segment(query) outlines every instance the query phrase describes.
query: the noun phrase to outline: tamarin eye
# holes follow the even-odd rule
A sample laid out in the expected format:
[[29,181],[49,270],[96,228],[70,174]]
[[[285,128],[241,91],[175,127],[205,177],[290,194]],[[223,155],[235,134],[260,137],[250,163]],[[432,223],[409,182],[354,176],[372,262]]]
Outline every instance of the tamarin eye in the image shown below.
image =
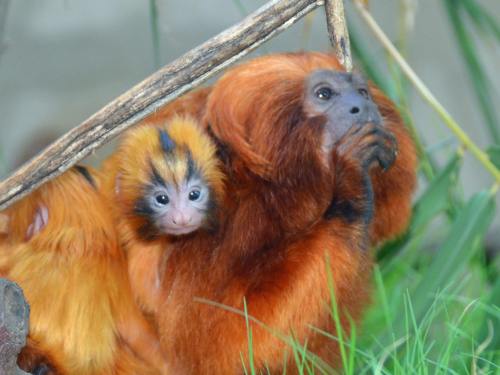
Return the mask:
[[165,205],[169,203],[169,199],[167,195],[161,194],[162,195],[157,195],[155,198],[158,204],[159,203],[161,205]]
[[329,100],[331,97],[335,95],[335,94],[331,88],[327,87],[322,87],[315,91],[315,93],[316,97],[322,100]]
[[367,98],[369,98],[368,91],[366,89],[362,88],[357,91],[364,97]]
[[189,200],[194,201],[198,200],[201,194],[202,193],[198,190],[192,190],[189,194]]

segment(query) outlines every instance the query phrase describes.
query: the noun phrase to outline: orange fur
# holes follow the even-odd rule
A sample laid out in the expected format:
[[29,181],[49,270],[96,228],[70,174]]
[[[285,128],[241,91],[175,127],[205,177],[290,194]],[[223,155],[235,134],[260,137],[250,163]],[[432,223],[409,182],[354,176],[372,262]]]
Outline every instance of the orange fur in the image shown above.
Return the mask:
[[[124,256],[119,247],[109,207],[101,195],[77,170],[73,169],[43,186],[4,212],[9,218],[9,229],[7,239],[2,243],[1,252],[2,269],[6,270],[7,276],[18,283],[23,289],[31,308],[30,323],[30,342],[36,347],[26,348],[20,364],[29,371],[42,357],[61,374],[158,374],[166,368],[158,346],[158,340],[134,303],[128,281]],[[27,235],[37,213],[42,206],[48,209],[48,223],[32,236]],[[127,371],[117,371],[122,361],[132,364]]]
[[[411,198],[416,186],[416,173],[417,159],[414,145],[394,104],[374,85],[370,83],[370,87],[374,100],[377,104],[385,124],[396,137],[398,144],[398,157],[394,166],[389,171],[373,170],[372,174],[375,196],[375,209],[371,232],[372,244],[377,245],[396,237],[406,230],[411,216]],[[197,90],[182,97],[162,108],[146,119],[145,123],[161,123],[177,115],[188,115],[200,119],[205,115],[205,106],[212,89],[208,87]],[[334,57],[319,53],[309,53],[307,59],[303,60],[303,71],[310,71],[323,68],[339,70],[343,70],[343,68]],[[266,82],[255,82],[254,85],[261,85],[262,89],[266,91]],[[249,110],[243,99],[241,109]],[[286,70],[287,62],[280,62]],[[229,128],[227,132],[232,132],[234,128]],[[239,88],[245,92],[246,87]],[[259,66],[259,70],[265,67]]]
[[[174,372],[184,374],[238,373],[242,371],[241,360],[248,353],[246,321],[238,314],[194,300],[198,297],[243,310],[243,298],[247,302],[249,314],[273,329],[286,334],[293,332],[294,337],[335,367],[338,351],[336,343],[313,333],[309,325],[334,332],[328,308],[330,296],[326,276],[328,258],[334,281],[336,298],[344,328],[349,331],[348,315],[356,321],[368,299],[371,261],[367,251],[369,237],[375,242],[393,237],[403,230],[408,220],[411,197],[415,182],[415,158],[412,144],[393,105],[375,88],[374,99],[380,107],[386,126],[396,135],[400,148],[395,165],[386,174],[374,168],[372,172],[375,194],[375,216],[370,223],[352,222],[340,216],[327,221],[322,217],[332,199],[359,199],[364,191],[357,161],[344,155],[334,157],[329,170],[318,159],[323,120],[308,116],[302,105],[305,78],[316,69],[340,69],[334,57],[319,53],[281,54],[259,58],[228,71],[216,84],[208,95],[204,121],[217,139],[228,179],[227,194],[221,209],[221,224],[216,233],[198,233],[193,237],[176,241],[164,257],[162,293],[157,315],[162,344]],[[253,351],[257,372],[267,365],[272,373],[280,373],[287,346],[256,324],[251,324],[254,344]],[[399,215],[385,212],[385,207],[394,210],[400,203],[404,208]],[[163,111],[166,117],[182,104]],[[361,201],[360,208],[373,203]],[[205,98],[206,88],[197,98]],[[297,371],[288,366],[287,373]]]
[[146,118],[141,124],[161,125],[175,117],[182,116],[187,116],[197,120],[201,120],[205,112],[206,100],[211,91],[211,87],[203,87],[205,88],[200,88],[187,94],[163,107],[159,108],[156,112]]
[[[143,187],[151,182],[150,162],[166,182],[182,181],[187,174],[188,164],[186,150],[188,152],[205,182],[212,191],[216,202],[222,198],[224,180],[216,154],[215,147],[196,121],[186,117],[173,116],[168,123],[157,124],[150,121],[146,125],[135,128],[125,134],[117,151],[103,165],[102,172],[107,176],[102,188],[109,200],[113,203],[115,219],[118,223],[121,242],[127,254],[128,268],[133,292],[136,300],[147,315],[153,316],[158,303],[160,277],[158,273],[159,261],[163,252],[167,250],[172,236],[162,235],[146,239],[140,235],[140,230],[144,225],[146,219],[134,213],[135,204],[143,195]],[[158,128],[165,130],[176,145],[168,162],[159,140]]]
[[31,373],[37,368],[43,367],[45,370],[44,374],[49,375],[64,375],[64,366],[49,352],[41,350],[41,344],[35,341],[32,337],[28,336],[26,345],[18,356],[18,362],[23,369]]

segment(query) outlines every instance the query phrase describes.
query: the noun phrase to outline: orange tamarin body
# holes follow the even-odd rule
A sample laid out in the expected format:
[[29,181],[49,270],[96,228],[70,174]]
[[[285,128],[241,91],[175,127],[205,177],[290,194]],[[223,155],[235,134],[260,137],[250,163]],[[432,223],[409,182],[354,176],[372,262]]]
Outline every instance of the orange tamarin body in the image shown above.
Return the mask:
[[[233,374],[242,372],[241,358],[248,359],[247,330],[243,316],[208,304],[207,299],[242,311],[244,298],[250,315],[273,329],[307,343],[307,348],[335,367],[338,349],[335,342],[315,333],[310,325],[330,332],[334,331],[329,309],[330,294],[326,274],[329,266],[333,277],[336,298],[344,328],[349,331],[347,316],[357,319],[368,300],[371,260],[367,250],[370,244],[392,237],[405,229],[410,214],[411,196],[415,183],[415,157],[412,144],[393,105],[375,87],[370,90],[384,121],[384,127],[369,124],[365,127],[355,126],[324,152],[325,116],[311,112],[304,104],[306,83],[314,71],[340,69],[338,62],[330,55],[315,53],[273,55],[256,59],[231,70],[218,81],[210,92],[206,89],[198,97],[208,93],[203,122],[216,139],[228,181],[226,195],[220,210],[221,221],[215,233],[198,233],[171,244],[168,254],[163,254],[162,289],[157,313],[162,345],[175,374]],[[273,373],[281,373],[287,348],[283,342],[256,324],[251,324],[253,339],[253,358],[257,371],[268,369]],[[395,161],[386,162],[384,169],[373,165],[373,160],[388,160],[396,154],[396,145],[390,145],[394,136],[399,152]],[[184,114],[189,108],[176,103],[162,112],[168,117],[176,107]],[[289,362],[286,373],[295,371]]]
[[112,204],[115,218],[118,224],[121,243],[127,255],[127,260],[132,289],[136,300],[146,314],[153,316],[158,305],[158,299],[160,276],[158,272],[160,256],[168,250],[169,244],[177,236],[188,236],[193,232],[199,230],[211,230],[217,221],[213,214],[214,208],[222,198],[224,180],[216,154],[216,148],[197,122],[192,119],[174,116],[168,122],[154,123],[138,127],[127,132],[123,137],[118,149],[103,165],[102,174],[106,176],[102,189]]
[[30,305],[30,341],[20,357],[20,366],[28,371],[47,365],[48,373],[67,374],[161,374],[166,367],[158,345],[158,339],[134,303],[128,280],[124,255],[118,245],[118,239],[108,204],[97,190],[97,181],[86,168],[77,167],[48,183],[8,209],[4,213],[9,218],[7,235],[0,247],[0,267],[8,277],[20,285]]

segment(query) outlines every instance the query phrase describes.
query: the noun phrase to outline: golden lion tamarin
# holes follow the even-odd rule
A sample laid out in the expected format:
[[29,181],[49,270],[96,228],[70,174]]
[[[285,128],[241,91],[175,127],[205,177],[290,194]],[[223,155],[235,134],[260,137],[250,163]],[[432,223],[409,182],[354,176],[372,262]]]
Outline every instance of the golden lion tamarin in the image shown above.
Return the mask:
[[[342,328],[348,332],[352,321],[356,322],[369,299],[371,259],[368,249],[371,243],[403,231],[408,219],[415,176],[413,147],[394,105],[377,90],[358,77],[338,73],[340,65],[333,56],[317,53],[264,55],[227,71],[208,94],[203,122],[213,135],[222,152],[224,172],[228,177],[217,231],[209,235],[199,232],[188,238],[184,237],[172,244],[163,268],[158,324],[162,345],[175,372],[185,374],[242,373],[242,361],[248,367],[248,327],[243,316],[206,302],[211,301],[242,311],[246,307],[249,315],[276,331],[288,334],[332,366],[339,365],[338,344],[310,328],[315,327],[336,335],[329,307],[332,301],[326,270],[331,271]],[[286,344],[251,320],[253,363],[257,372],[283,373],[285,353],[289,354],[286,373],[299,373]],[[376,222],[384,218],[380,233]]]
[[185,236],[201,228],[209,230],[216,225],[214,210],[223,193],[223,177],[216,154],[216,148],[195,120],[174,116],[169,122],[160,124],[152,123],[135,128],[125,134],[116,153],[105,162],[101,172],[106,176],[103,188],[115,211],[115,219],[119,224],[120,239],[127,254],[129,272],[132,288],[137,301],[145,313],[153,314],[158,304],[158,296],[160,277],[158,270],[160,256],[168,247],[169,242],[176,236]]
[[134,302],[128,280],[124,255],[118,245],[118,239],[108,204],[97,189],[98,179],[84,167],[76,167],[44,185],[2,213],[8,217],[7,233],[0,246],[0,268],[6,276],[21,285],[31,308],[29,345],[21,355],[19,365],[27,371],[36,370],[38,366],[46,367],[46,373],[87,375],[103,374],[160,374],[165,372],[166,366],[158,345],[158,339]]

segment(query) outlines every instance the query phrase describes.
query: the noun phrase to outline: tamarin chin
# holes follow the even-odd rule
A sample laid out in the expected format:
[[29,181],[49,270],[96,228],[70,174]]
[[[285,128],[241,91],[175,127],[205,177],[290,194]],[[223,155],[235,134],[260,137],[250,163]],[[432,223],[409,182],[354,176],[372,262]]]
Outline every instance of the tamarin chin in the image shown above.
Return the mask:
[[138,303],[146,314],[154,315],[158,297],[160,277],[158,270],[160,257],[168,248],[169,242],[180,236],[188,236],[196,230],[212,230],[217,223],[215,209],[223,193],[224,178],[216,154],[216,147],[198,123],[191,118],[174,116],[170,121],[161,123],[151,123],[137,127],[125,134],[116,153],[104,163],[102,171],[106,178],[102,187],[111,202],[119,225],[120,238],[127,255],[129,274],[134,295]]
[[111,374],[161,374],[166,372],[165,360],[159,350],[158,339],[134,302],[127,275],[125,257],[118,244],[118,238],[107,201],[98,190],[99,180],[96,174],[83,167],[76,167],[44,185],[30,195],[3,212],[8,218],[7,234],[0,244],[0,268],[7,276],[22,287],[31,309],[30,320],[29,344],[20,356],[20,367],[27,371],[54,374],[98,375]]

